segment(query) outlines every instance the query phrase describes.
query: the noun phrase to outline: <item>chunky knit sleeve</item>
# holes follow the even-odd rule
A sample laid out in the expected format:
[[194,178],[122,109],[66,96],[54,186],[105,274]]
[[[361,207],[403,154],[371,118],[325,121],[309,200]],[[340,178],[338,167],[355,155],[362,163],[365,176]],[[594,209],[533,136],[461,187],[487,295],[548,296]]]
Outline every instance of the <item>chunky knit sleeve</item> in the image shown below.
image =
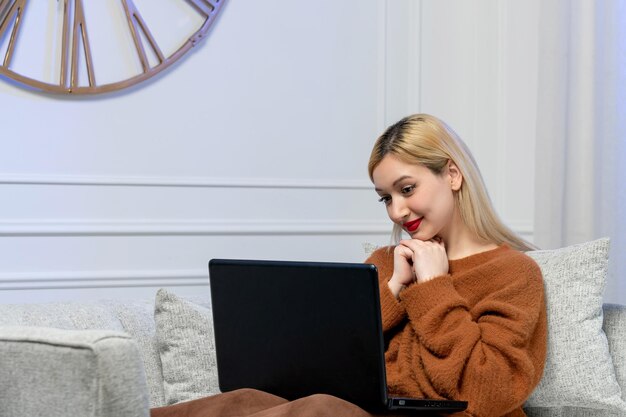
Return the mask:
[[376,250],[364,263],[376,265],[378,272],[380,293],[381,311],[383,330],[385,332],[400,324],[406,316],[406,311],[404,307],[391,292],[388,286],[388,282],[393,273],[393,247],[384,247]]
[[[522,253],[512,251],[511,255],[480,266],[457,279],[465,282],[454,282],[451,275],[440,276],[424,283],[412,285],[401,293],[400,302],[419,341],[414,344],[413,351],[419,358],[423,380],[419,383],[427,394],[435,393],[446,398],[467,400],[469,404],[467,413],[474,416],[502,416],[521,407],[541,378],[545,359],[546,325],[544,290],[540,269],[534,261]],[[456,288],[470,289],[460,294]]]

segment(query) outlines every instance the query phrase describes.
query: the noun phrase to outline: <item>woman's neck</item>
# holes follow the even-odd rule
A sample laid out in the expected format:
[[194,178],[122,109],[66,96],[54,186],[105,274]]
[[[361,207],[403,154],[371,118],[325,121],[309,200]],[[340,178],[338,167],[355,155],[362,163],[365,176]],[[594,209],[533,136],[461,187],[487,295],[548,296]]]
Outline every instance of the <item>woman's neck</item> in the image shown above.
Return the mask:
[[447,254],[449,260],[454,260],[464,258],[478,253],[483,252],[497,248],[497,244],[490,242],[485,242],[469,230],[458,215],[446,230],[441,232],[440,236],[444,242]]

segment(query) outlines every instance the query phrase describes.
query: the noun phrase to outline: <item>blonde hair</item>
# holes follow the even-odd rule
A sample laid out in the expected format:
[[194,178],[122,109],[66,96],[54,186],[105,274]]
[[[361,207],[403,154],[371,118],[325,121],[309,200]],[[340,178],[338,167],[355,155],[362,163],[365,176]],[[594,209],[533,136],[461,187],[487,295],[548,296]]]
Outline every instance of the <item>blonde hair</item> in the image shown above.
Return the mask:
[[[482,240],[498,244],[506,243],[512,248],[522,251],[535,250],[535,246],[519,236],[504,224],[496,214],[476,162],[466,145],[450,127],[436,117],[425,114],[416,114],[404,118],[388,128],[377,140],[372,151],[368,165],[369,175],[373,182],[373,171],[387,154],[393,155],[405,163],[423,165],[437,175],[441,174],[449,161],[453,162],[459,169],[463,177],[461,188],[453,194],[462,220],[471,231]],[[398,225],[394,225],[393,237],[398,241],[402,230]]]

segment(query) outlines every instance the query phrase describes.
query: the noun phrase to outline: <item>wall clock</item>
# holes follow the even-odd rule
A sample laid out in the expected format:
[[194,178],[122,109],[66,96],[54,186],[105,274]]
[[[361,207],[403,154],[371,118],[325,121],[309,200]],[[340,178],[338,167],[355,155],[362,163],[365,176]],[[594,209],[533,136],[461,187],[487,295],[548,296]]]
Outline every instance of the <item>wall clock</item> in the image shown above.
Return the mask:
[[207,36],[209,29],[227,0],[0,0],[0,76],[26,88],[57,94],[95,94],[111,92],[135,85],[152,77],[168,68]]

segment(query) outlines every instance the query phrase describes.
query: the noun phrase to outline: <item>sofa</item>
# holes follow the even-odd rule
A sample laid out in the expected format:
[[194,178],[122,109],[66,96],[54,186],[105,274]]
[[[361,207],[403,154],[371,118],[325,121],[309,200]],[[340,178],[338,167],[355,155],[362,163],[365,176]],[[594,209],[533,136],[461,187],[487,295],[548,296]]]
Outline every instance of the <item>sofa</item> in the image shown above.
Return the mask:
[[[219,392],[212,327],[211,304],[207,286],[207,294],[193,298],[184,298],[167,289],[158,290],[153,299],[128,301],[108,300],[88,302],[0,304],[0,417],[56,416],[148,417],[150,408],[186,401]],[[528,415],[546,417],[626,416],[626,306],[602,303],[608,260],[608,238],[560,249],[528,253],[541,267],[544,276],[548,314],[548,357],[541,382],[523,407]]]

